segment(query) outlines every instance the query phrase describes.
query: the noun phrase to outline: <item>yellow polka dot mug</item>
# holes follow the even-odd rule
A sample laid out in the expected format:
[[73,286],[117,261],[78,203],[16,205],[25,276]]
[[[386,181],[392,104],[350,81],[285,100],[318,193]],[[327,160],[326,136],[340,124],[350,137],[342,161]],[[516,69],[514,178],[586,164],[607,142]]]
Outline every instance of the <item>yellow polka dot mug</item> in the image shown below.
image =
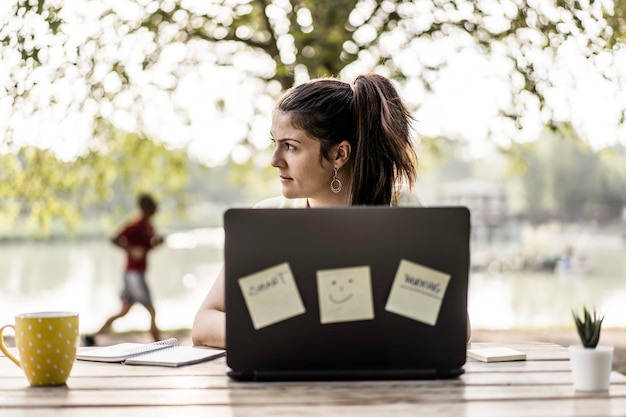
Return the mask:
[[[23,370],[31,386],[42,386],[61,385],[65,384],[74,363],[78,338],[78,313],[68,312],[43,312],[22,314],[15,316],[15,325],[6,325],[0,328],[0,350]],[[14,356],[5,345],[2,334],[7,327],[13,328],[15,332],[15,342],[18,357]]]

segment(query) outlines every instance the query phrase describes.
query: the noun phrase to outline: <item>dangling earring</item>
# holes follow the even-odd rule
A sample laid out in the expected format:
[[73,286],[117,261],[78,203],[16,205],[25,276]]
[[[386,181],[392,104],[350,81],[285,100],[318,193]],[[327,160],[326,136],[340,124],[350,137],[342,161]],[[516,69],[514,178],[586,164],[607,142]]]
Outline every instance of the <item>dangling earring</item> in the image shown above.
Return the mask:
[[333,193],[338,193],[340,192],[342,188],[342,184],[340,180],[338,178],[338,172],[339,168],[336,164],[333,169],[334,169],[334,176],[330,184],[330,188]]

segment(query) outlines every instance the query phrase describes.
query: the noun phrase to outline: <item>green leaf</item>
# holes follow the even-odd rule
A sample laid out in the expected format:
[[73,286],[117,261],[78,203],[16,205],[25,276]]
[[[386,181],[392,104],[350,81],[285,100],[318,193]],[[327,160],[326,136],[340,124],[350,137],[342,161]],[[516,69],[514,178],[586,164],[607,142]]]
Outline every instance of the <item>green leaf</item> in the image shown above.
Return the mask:
[[582,319],[574,310],[572,313],[577,330],[582,344],[587,348],[594,348],[598,345],[600,336],[601,328],[604,318],[604,316],[600,316],[594,308],[592,313],[588,310],[586,306],[583,306],[583,310]]

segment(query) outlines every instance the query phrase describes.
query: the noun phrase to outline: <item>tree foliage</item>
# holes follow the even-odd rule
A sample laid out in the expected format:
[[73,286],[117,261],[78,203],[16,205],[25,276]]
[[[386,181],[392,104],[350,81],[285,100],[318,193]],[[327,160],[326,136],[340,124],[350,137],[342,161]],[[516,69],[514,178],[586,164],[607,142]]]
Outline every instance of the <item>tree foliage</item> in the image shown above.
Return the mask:
[[[71,201],[74,190],[84,188],[93,199],[106,198],[112,177],[154,183],[162,177],[175,191],[184,181],[183,175],[164,175],[164,168],[182,172],[182,162],[159,160],[159,123],[163,119],[176,119],[182,128],[192,125],[210,109],[199,110],[180,96],[183,82],[190,89],[210,73],[236,75],[238,80],[256,80],[255,95],[228,110],[225,98],[215,98],[215,112],[231,112],[243,128],[238,130],[241,143],[250,148],[254,119],[279,92],[299,81],[318,76],[342,74],[346,76],[371,70],[382,71],[412,87],[410,96],[416,108],[426,95],[436,94],[438,74],[448,66],[447,57],[469,49],[504,63],[507,90],[500,106],[501,115],[520,129],[529,113],[540,113],[544,123],[558,125],[562,116],[555,113],[551,93],[560,80],[550,72],[563,46],[572,44],[607,78],[621,84],[622,80],[613,53],[624,47],[626,1],[601,1],[556,0],[552,2],[524,0],[332,0],[123,0],[108,2],[57,0],[17,0],[11,3],[0,27],[0,59],[8,70],[0,84],[6,95],[0,98],[0,110],[7,116],[0,124],[3,134],[1,151],[8,169],[1,174],[13,181],[26,181],[22,176],[39,175],[52,166],[66,172],[66,161],[48,161],[45,169],[40,160],[55,159],[48,144],[41,149],[23,148],[24,126],[44,125],[46,117],[66,123],[65,130],[57,133],[74,141],[82,133],[91,138],[71,167],[80,169],[76,179],[55,178],[56,174],[0,195],[6,201],[2,206],[36,213],[36,201],[46,207],[40,221],[55,213],[69,218],[76,217],[65,208],[56,208],[55,202]],[[157,139],[151,152],[112,155],[120,142],[115,129],[101,127],[109,123],[135,133],[137,140]],[[34,188],[37,183],[51,187],[49,200],[36,200],[45,194]],[[84,131],[72,126],[71,114],[78,114]],[[160,113],[148,112],[157,102],[161,107]],[[252,108],[250,115],[242,111],[244,102]],[[436,54],[442,48],[454,54]],[[214,87],[224,80],[212,79]],[[136,165],[129,155],[141,159]],[[187,145],[182,138],[179,147]]]
[[[234,0],[192,1],[155,0],[106,2],[99,4],[58,0],[18,0],[13,7],[13,15],[0,33],[4,59],[12,64],[10,81],[5,85],[17,108],[37,110],[36,96],[41,95],[42,84],[80,79],[83,89],[74,100],[67,102],[53,89],[49,99],[65,104],[68,110],[77,109],[109,118],[111,108],[128,107],[141,126],[141,105],[154,95],[145,91],[175,93],[178,81],[208,63],[227,67],[263,81],[278,81],[282,90],[291,86],[299,75],[303,78],[339,74],[355,62],[363,69],[382,68],[398,79],[411,78],[421,82],[424,91],[431,91],[437,74],[446,64],[446,57],[433,56],[432,49],[424,49],[427,44],[458,39],[455,49],[478,48],[487,54],[505,57],[510,67],[511,102],[502,108],[503,114],[519,122],[533,101],[550,111],[546,98],[554,82],[548,71],[561,46],[572,39],[582,53],[592,59],[621,43],[624,35],[626,1],[611,2],[563,0],[540,2],[525,0],[480,1],[470,0],[426,0],[417,2],[402,0],[339,0],[328,2],[309,0]],[[611,67],[604,58],[600,64],[609,77]]]
[[[517,175],[522,181],[526,204],[525,211],[532,223],[540,223],[547,220],[556,220],[567,222],[586,220],[606,221],[619,218],[623,207],[626,206],[626,190],[623,185],[626,181],[626,147],[619,145],[596,152],[578,137],[565,137],[560,133],[546,132],[541,140],[531,143],[516,145]],[[572,130],[565,125],[564,130]]]
[[[17,153],[0,154],[0,212],[4,213],[5,220],[16,219],[19,215],[28,218],[37,234],[46,236],[50,231],[53,220],[57,218],[63,220],[71,232],[81,222],[83,215],[91,210],[114,211],[122,208],[135,210],[135,197],[141,192],[151,192],[159,201],[168,200],[183,205],[187,197],[184,191],[189,181],[187,166],[189,159],[183,150],[171,150],[164,146],[135,133],[122,132],[109,125],[108,140],[73,161],[62,161],[52,151],[30,146],[20,148]],[[119,201],[121,205],[112,205],[112,201]]]
[[616,145],[596,151],[575,134],[571,126],[564,125],[555,130],[546,128],[538,140],[531,142],[514,144],[506,154],[500,153],[478,159],[456,159],[455,155],[467,153],[466,144],[440,137],[423,139],[421,149],[423,157],[429,162],[425,170],[425,181],[437,184],[436,189],[442,184],[474,178],[488,182],[501,183],[506,187],[511,214],[536,225],[552,221],[568,223],[597,221],[601,223],[612,222],[621,218],[623,207],[626,207],[626,145]]

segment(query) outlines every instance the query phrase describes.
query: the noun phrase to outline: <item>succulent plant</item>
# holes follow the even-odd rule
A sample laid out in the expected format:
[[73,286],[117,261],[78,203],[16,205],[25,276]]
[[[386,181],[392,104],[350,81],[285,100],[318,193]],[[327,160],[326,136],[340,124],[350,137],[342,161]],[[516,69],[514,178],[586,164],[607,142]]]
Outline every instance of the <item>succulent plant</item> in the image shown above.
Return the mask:
[[594,308],[592,313],[590,313],[586,306],[583,306],[583,313],[582,317],[573,311],[572,313],[580,339],[584,347],[593,349],[598,345],[602,323],[605,317],[599,315]]

